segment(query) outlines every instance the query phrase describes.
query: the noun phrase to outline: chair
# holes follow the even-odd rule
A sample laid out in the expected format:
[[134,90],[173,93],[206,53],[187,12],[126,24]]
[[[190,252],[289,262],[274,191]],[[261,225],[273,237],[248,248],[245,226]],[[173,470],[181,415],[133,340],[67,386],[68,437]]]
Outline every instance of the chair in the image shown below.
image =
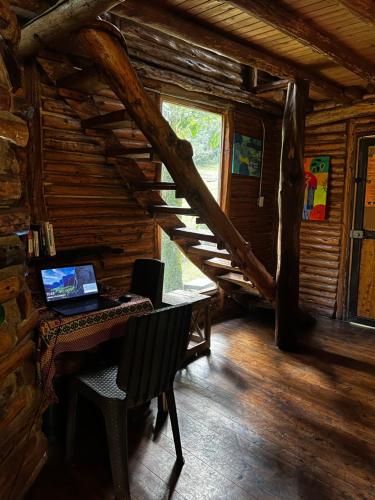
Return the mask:
[[164,263],[156,259],[138,259],[134,262],[132,275],[131,292],[141,296],[148,297],[151,301],[155,309],[159,309],[162,305],[163,280],[164,276]]
[[84,373],[75,377],[71,382],[67,428],[66,460],[70,460],[73,455],[75,436],[75,428],[78,394],[82,394],[98,406],[104,415],[111,466],[116,498],[130,499],[128,471],[127,436],[127,409],[140,405],[162,394],[166,395],[171,422],[178,465],[182,466],[184,462],[181,445],[173,387],[174,378],[184,356],[187,347],[192,310],[191,305],[185,304],[178,306],[167,307],[142,316],[130,318],[126,327],[126,334],[123,339],[122,353],[119,365],[95,372]]

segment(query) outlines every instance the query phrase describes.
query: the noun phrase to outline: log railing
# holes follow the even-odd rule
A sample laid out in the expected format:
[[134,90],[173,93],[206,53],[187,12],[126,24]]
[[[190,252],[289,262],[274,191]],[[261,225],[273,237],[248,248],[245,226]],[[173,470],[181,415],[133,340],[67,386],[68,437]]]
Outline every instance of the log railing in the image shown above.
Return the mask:
[[179,139],[161,113],[159,108],[154,104],[145,91],[128,57],[126,48],[120,33],[114,32],[113,27],[107,23],[101,22],[80,30],[78,34],[79,40],[106,77],[110,86],[126,107],[131,117],[142,131],[168,170],[178,187],[179,191],[183,192],[192,209],[197,210],[219,241],[228,251],[245,276],[252,281],[263,296],[272,302],[275,295],[275,286],[274,279],[252,252],[250,246],[242,237],[221,209],[201,178],[192,159],[193,154],[191,146],[188,142]]

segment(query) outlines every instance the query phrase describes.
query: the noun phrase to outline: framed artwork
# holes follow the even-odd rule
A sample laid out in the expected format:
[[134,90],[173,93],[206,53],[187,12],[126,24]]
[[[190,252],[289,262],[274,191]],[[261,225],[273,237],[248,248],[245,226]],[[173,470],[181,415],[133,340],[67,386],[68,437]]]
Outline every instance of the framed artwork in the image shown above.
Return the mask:
[[232,174],[237,174],[255,177],[260,177],[261,173],[262,151],[262,140],[240,134],[236,132],[234,138],[232,169]]
[[325,220],[328,186],[328,179],[330,164],[330,157],[326,156],[317,156],[310,158],[305,158],[304,162],[305,180],[305,189],[303,213],[303,220]]

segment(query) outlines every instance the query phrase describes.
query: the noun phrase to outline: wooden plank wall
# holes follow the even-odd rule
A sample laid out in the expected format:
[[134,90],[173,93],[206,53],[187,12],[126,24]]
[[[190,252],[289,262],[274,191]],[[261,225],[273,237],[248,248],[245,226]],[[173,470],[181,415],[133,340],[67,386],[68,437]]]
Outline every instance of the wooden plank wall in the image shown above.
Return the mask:
[[[119,255],[113,254],[95,258],[94,262],[99,279],[103,283],[114,286],[129,286],[133,260],[137,258],[154,257],[156,251],[155,244],[155,225],[152,219],[135,201],[131,193],[124,188],[114,167],[107,162],[105,150],[108,145],[108,135],[90,130],[84,130],[75,109],[84,107],[85,95],[57,88],[44,82],[41,86],[43,159],[43,195],[47,219],[54,224],[57,251],[95,245],[105,245],[123,249],[124,253]],[[109,96],[104,93],[92,96],[101,115],[123,107],[113,95]],[[145,145],[145,140],[138,129],[121,130],[122,135],[129,146]],[[144,170],[151,181],[155,178],[156,168],[154,164],[144,163]]]
[[[250,242],[254,253],[271,272],[275,273],[276,258],[275,235],[277,228],[277,190],[280,149],[280,128],[271,121],[264,118],[265,132],[265,143],[262,185],[262,196],[264,196],[264,207],[258,207],[259,188],[261,179],[237,174],[231,174],[230,212],[230,217],[235,226],[246,240]],[[261,119],[253,117],[249,114],[236,110],[235,115],[235,131],[245,135],[261,139],[263,138],[263,129]]]
[[337,307],[337,298],[342,238],[346,160],[346,144],[347,138],[345,121],[318,127],[307,128],[305,140],[305,157],[310,157],[316,155],[325,155],[330,156],[330,163],[331,167],[329,175],[326,221],[303,221],[301,229],[301,266],[300,297],[301,305],[313,312],[334,318]]

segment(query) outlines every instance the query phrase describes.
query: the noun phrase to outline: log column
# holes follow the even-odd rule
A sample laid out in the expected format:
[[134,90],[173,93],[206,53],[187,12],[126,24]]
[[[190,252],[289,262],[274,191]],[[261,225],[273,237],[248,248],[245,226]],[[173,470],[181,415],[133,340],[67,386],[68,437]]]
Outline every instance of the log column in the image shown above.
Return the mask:
[[278,250],[276,284],[276,319],[275,342],[280,349],[293,349],[297,341],[297,330],[299,314],[299,272],[300,250],[300,232],[304,193],[304,167],[303,162],[305,115],[305,106],[308,95],[308,83],[303,80],[298,80],[289,83],[282,127],[282,144],[280,165],[279,206]]

